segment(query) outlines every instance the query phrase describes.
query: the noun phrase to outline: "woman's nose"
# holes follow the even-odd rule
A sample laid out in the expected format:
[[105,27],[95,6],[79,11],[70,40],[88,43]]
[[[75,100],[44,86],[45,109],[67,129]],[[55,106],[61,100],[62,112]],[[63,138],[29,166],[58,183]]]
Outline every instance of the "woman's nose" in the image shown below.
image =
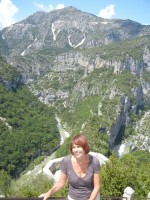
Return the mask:
[[78,149],[78,147],[75,147],[74,150],[77,151]]

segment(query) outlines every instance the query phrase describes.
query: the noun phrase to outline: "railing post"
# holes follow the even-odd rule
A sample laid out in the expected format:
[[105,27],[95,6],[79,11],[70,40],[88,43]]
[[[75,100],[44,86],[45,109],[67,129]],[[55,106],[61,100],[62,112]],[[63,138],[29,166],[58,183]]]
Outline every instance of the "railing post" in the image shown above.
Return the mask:
[[150,199],[150,193],[149,191],[147,198],[148,199]]
[[128,200],[133,200],[134,198],[134,193],[135,191],[130,187],[126,187],[128,188],[125,188],[124,192],[123,197],[127,197],[125,198],[123,198],[123,200],[127,199]]

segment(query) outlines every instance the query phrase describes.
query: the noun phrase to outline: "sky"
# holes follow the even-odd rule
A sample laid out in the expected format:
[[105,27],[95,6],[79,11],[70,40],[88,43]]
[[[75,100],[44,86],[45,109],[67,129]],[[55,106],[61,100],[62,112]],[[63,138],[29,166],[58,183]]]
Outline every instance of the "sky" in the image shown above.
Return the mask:
[[150,0],[0,0],[0,30],[11,25],[24,19],[38,11],[40,11],[49,12],[55,9],[61,9],[70,6],[76,7],[78,9],[82,11],[87,12],[100,17],[108,19],[129,19],[136,22],[140,23],[144,25],[150,25]]

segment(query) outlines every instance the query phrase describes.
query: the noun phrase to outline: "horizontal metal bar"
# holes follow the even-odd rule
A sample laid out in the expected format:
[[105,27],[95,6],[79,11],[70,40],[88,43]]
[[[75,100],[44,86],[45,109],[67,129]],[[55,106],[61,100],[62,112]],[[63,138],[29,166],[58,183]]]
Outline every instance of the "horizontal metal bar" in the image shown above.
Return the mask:
[[[30,198],[26,197],[28,198],[16,197],[17,198],[13,197],[15,198],[11,197],[0,197],[0,200],[43,200],[43,198],[35,197],[28,197]],[[50,200],[67,200],[67,197],[51,197],[47,198]]]

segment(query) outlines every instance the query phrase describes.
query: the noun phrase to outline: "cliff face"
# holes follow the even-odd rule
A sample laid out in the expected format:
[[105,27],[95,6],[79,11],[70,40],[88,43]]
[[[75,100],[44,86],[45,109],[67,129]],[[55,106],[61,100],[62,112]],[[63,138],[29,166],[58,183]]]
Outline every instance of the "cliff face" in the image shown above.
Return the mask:
[[6,90],[7,89],[9,91],[15,91],[19,86],[24,84],[24,82],[22,74],[15,69],[16,68],[10,65],[6,65],[8,64],[1,59],[3,58],[0,58],[0,81]]
[[[107,134],[110,148],[113,149],[116,144],[121,143],[123,138],[133,134],[135,126],[139,119],[143,117],[144,113],[149,111],[150,88],[150,31],[150,26],[144,26],[136,22],[129,20],[110,20],[100,18],[72,7],[54,11],[48,13],[38,12],[30,16],[24,20],[9,27],[4,29],[0,32],[1,38],[1,42],[0,51],[2,56],[9,63],[15,66],[22,77],[14,80],[4,80],[5,87],[9,89],[16,88],[18,83],[26,83],[29,88],[37,97],[42,102],[55,107],[57,113],[70,132],[73,132],[80,129],[85,129],[87,132],[91,129],[87,126],[96,115],[99,119],[99,126],[94,128],[105,130],[102,134]],[[103,137],[100,135],[99,140]],[[98,151],[94,148],[93,151]]]
[[24,83],[22,77],[16,77],[16,79],[12,81],[13,80],[4,80],[3,84],[6,89],[10,91],[15,91],[18,87],[19,86],[23,84]]
[[38,50],[44,49],[50,49],[51,46],[52,51],[56,49],[63,49],[68,47],[75,48],[80,47],[81,49],[86,48],[98,47],[107,44],[134,38],[138,36],[146,35],[150,33],[150,26],[144,26],[136,22],[129,20],[111,20],[100,18],[96,16],[81,11],[77,9],[72,7],[67,8],[46,13],[42,12],[38,12],[30,16],[24,20],[9,27],[2,30],[3,43],[7,44],[8,48],[7,53],[3,51],[4,54],[8,54],[14,56],[19,54],[23,56]]

